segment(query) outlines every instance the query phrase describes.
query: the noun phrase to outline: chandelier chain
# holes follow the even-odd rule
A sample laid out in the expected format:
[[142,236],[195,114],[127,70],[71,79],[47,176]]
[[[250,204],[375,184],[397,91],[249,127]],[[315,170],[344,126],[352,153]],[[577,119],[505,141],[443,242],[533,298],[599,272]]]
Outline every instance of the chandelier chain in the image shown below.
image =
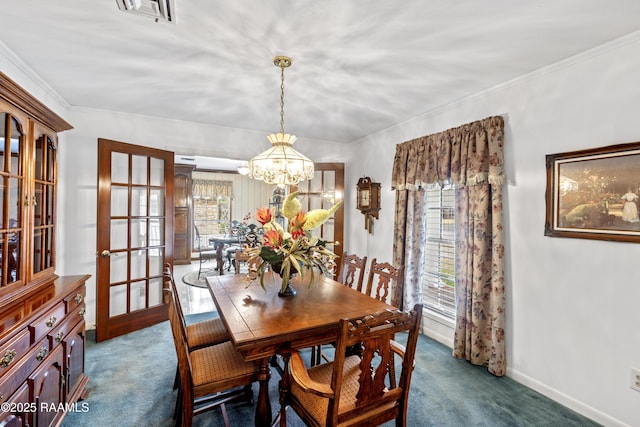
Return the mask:
[[281,63],[280,68],[281,66],[281,87],[280,108],[280,119],[281,133],[284,134],[284,71],[285,67],[284,63]]

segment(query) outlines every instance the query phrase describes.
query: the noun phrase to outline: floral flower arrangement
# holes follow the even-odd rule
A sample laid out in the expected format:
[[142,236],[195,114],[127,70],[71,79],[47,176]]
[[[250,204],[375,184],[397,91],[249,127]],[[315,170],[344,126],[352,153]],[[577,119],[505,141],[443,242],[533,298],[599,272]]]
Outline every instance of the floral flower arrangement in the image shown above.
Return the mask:
[[280,294],[286,293],[291,276],[298,272],[304,277],[309,270],[309,284],[313,283],[316,271],[322,274],[333,274],[336,265],[334,260],[337,256],[326,247],[326,242],[316,237],[311,235],[310,231],[318,227],[328,220],[342,204],[342,200],[329,209],[317,209],[304,213],[301,209],[301,204],[297,197],[298,192],[293,192],[285,198],[282,209],[282,215],[288,219],[287,231],[277,223],[268,208],[264,207],[257,210],[256,219],[263,226],[264,232],[261,245],[250,250],[250,257],[261,259],[256,272],[260,278],[260,284],[264,288],[264,274],[270,268],[281,276],[281,283]]

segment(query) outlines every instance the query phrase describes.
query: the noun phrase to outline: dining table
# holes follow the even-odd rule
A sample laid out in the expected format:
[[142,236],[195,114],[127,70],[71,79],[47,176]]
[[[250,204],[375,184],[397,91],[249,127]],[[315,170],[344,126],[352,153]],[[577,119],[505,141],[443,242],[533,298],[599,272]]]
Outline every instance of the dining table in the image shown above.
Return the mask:
[[259,364],[259,391],[256,409],[255,425],[259,427],[272,425],[272,412],[268,389],[271,374],[270,361],[282,348],[298,350],[336,341],[340,319],[357,318],[394,307],[344,285],[330,278],[317,274],[312,281],[309,276],[292,278],[292,285],[297,292],[295,296],[285,297],[278,296],[281,280],[279,276],[266,273],[264,281],[265,289],[261,287],[259,279],[240,274],[207,277],[208,286],[219,314],[230,335],[235,349],[241,353],[245,361],[254,361]]

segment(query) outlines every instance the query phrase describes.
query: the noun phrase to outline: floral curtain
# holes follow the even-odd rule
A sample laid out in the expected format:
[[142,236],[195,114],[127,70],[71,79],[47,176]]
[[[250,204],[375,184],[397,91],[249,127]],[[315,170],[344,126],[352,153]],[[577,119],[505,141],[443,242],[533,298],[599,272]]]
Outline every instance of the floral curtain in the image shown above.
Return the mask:
[[192,186],[192,194],[194,198],[211,199],[216,199],[220,197],[226,197],[233,198],[233,185],[232,181],[223,181],[204,179],[193,179]]
[[394,264],[405,266],[405,288],[403,292],[403,307],[410,307],[421,300],[425,232],[423,188],[434,184],[453,183],[456,189],[456,319],[453,356],[469,360],[473,364],[487,366],[492,375],[503,376],[506,372],[504,333],[504,249],[502,199],[502,187],[504,183],[503,148],[504,122],[502,117],[494,116],[442,132],[422,137],[397,145],[392,174],[392,187],[396,190],[395,229],[393,249]]

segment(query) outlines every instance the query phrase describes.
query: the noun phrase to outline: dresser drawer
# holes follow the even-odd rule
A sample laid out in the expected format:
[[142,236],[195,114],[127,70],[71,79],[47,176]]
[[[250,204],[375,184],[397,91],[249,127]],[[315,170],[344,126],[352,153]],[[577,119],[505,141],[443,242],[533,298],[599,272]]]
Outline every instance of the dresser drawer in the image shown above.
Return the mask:
[[55,346],[61,343],[69,333],[83,318],[81,314],[84,314],[85,308],[84,304],[77,305],[74,311],[66,316],[66,318],[56,326],[46,335],[49,343],[49,349],[53,350]]
[[30,345],[30,335],[28,329],[23,329],[7,341],[0,346],[0,376],[4,375],[5,372],[9,371],[11,367],[15,365],[17,361],[21,358],[28,352]]
[[84,304],[86,295],[86,286],[83,285],[72,295],[64,299],[66,305],[67,311],[65,312],[69,313],[76,309],[79,305]]
[[46,340],[42,340],[32,347],[25,356],[15,362],[15,366],[11,367],[7,375],[0,377],[0,395],[4,398],[0,400],[4,401],[15,392],[20,385],[27,380],[28,376],[39,366],[49,353],[49,345]]
[[48,334],[62,321],[65,316],[65,304],[61,301],[29,325],[29,329],[31,334],[31,342],[35,343]]

